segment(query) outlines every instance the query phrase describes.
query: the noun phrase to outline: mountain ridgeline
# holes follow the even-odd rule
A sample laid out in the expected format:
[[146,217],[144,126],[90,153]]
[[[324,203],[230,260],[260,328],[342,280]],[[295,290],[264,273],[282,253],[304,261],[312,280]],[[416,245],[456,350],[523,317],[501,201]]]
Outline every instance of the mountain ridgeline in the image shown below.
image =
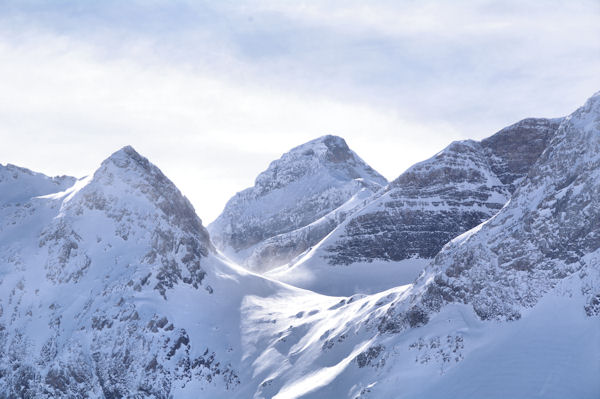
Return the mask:
[[525,119],[479,142],[469,140],[454,142],[433,157],[410,168],[391,183],[363,209],[350,218],[337,240],[325,243],[325,257],[330,263],[347,265],[359,261],[381,260],[397,261],[413,257],[433,258],[448,241],[488,219],[504,206],[517,186],[546,147],[560,125],[561,119]]
[[191,204],[157,166],[128,146],[112,154],[88,178],[50,177],[11,165],[0,165],[0,398],[175,398],[329,399],[565,397],[600,398],[600,91],[567,118],[523,120],[481,141],[456,141],[433,157],[410,168],[390,184],[362,160],[339,137],[325,136],[290,150],[258,176],[254,186],[234,196],[216,221],[206,229]]
[[[287,283],[331,295],[351,295],[356,292],[370,293],[412,282],[424,267],[450,240],[490,218],[502,208],[551,140],[562,120],[558,119],[527,119],[510,126],[479,142],[468,140],[454,142],[431,158],[414,165],[389,184],[364,201],[306,256],[296,258],[287,267],[279,269],[269,275]],[[371,278],[376,274],[386,275],[385,278]]]

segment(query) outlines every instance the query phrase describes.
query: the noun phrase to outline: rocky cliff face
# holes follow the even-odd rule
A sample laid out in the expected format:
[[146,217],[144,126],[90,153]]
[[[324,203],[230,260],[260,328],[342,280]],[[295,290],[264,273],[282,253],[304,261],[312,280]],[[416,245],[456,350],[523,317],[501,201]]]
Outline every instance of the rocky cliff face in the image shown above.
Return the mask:
[[516,186],[527,174],[529,169],[545,148],[558,126],[560,119],[526,119],[499,132],[493,136],[480,142],[468,141],[455,142],[433,157],[410,168],[391,183],[365,207],[347,220],[339,234],[333,236],[324,245],[323,258],[333,265],[377,260],[398,261],[411,258],[433,258],[446,242],[491,217],[505,204]]
[[421,308],[436,311],[446,303],[469,303],[481,319],[515,320],[521,317],[524,309],[534,306],[544,294],[552,289],[561,281],[573,277],[582,280],[581,294],[587,297],[585,311],[588,316],[597,316],[597,289],[600,261],[600,203],[598,183],[600,179],[600,92],[562,122],[548,147],[529,171],[527,178],[501,212],[484,224],[452,241],[436,257],[432,265],[415,284],[415,289],[422,293],[414,298],[415,304],[410,310],[421,314]]
[[507,186],[510,193],[514,192],[515,188],[526,175],[531,167],[550,142],[563,118],[548,119],[538,118],[527,118],[498,132],[492,136],[481,141],[481,145],[488,157],[488,161],[492,170],[503,184]]
[[356,205],[386,184],[386,180],[351,151],[343,139],[335,136],[325,136],[295,148],[270,164],[267,170],[258,175],[254,186],[235,195],[227,204],[222,214],[208,227],[215,245],[233,259],[257,270],[265,270],[285,263],[315,244],[337,226]]

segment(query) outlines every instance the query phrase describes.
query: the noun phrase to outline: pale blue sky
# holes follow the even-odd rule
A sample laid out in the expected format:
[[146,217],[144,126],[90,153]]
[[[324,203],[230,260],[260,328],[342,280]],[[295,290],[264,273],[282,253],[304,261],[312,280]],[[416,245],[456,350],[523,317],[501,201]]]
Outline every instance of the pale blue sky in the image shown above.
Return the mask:
[[131,144],[163,170],[192,201],[206,223],[216,217],[229,197],[252,183],[256,175],[285,150],[323,134],[340,134],[361,157],[391,180],[413,163],[428,157],[455,139],[486,137],[505,126],[528,116],[556,117],[567,114],[600,88],[600,1],[311,1],[214,2],[112,1],[0,1],[0,139],[0,163],[11,162],[50,174],[67,173],[81,176],[94,170],[100,161],[122,145]]

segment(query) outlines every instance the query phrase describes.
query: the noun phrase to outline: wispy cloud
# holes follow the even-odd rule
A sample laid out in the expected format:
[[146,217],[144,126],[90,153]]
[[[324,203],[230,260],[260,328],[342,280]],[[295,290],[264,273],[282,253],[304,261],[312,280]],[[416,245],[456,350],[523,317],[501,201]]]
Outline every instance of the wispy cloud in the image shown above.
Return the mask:
[[485,137],[501,127],[526,116],[559,116],[569,112],[600,88],[600,5],[595,1],[558,2],[552,1],[461,2],[421,1],[389,2],[119,2],[0,2],[0,75],[3,81],[0,96],[0,162],[12,162],[50,173],[86,174],[119,145],[132,144],[162,168],[192,200],[201,216],[214,219],[230,195],[246,186],[275,157],[291,147],[325,133],[343,135],[362,157],[391,179],[411,164],[436,152],[452,139]]
[[[5,144],[0,149],[1,162],[12,162],[50,173],[68,173],[82,175],[91,171],[110,153],[123,145],[131,144],[157,164],[190,196],[201,215],[215,216],[233,193],[251,184],[256,174],[287,149],[325,133],[346,133],[354,147],[374,148],[373,159],[378,148],[364,132],[376,131],[380,139],[394,138],[400,125],[409,126],[395,115],[384,113],[361,103],[331,101],[327,96],[302,94],[291,95],[284,91],[195,70],[131,59],[100,59],[84,44],[68,39],[37,35],[33,39],[16,45],[0,41],[0,75],[6,77],[0,97],[0,134]],[[423,126],[413,125],[410,132],[426,131]],[[433,150],[423,145],[426,154]]]

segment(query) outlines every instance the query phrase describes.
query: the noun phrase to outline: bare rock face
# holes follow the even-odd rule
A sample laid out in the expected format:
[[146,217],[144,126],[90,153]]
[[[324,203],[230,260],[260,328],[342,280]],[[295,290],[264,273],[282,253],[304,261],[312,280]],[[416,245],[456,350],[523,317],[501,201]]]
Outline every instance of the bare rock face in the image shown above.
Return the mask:
[[268,168],[258,176],[254,186],[235,195],[227,204],[223,212],[208,228],[215,245],[233,259],[257,270],[271,268],[285,263],[319,241],[337,226],[356,205],[386,184],[386,180],[350,150],[343,139],[335,136],[324,136],[295,148],[270,164]]
[[527,174],[530,168],[546,147],[562,119],[527,119],[502,130],[489,138],[479,142],[468,140],[453,143],[430,159],[413,166],[388,185],[385,190],[375,195],[365,207],[354,214],[340,227],[341,232],[333,235],[321,245],[325,248],[322,256],[332,265],[346,265],[357,262],[370,262],[374,260],[397,261],[412,258],[433,258],[448,241],[488,219],[504,206],[517,185]]
[[550,142],[563,118],[550,119],[536,118],[527,118],[498,132],[492,136],[481,141],[482,146],[489,157],[488,160],[492,170],[498,177],[503,184],[507,185],[511,193],[526,175],[531,167]]

